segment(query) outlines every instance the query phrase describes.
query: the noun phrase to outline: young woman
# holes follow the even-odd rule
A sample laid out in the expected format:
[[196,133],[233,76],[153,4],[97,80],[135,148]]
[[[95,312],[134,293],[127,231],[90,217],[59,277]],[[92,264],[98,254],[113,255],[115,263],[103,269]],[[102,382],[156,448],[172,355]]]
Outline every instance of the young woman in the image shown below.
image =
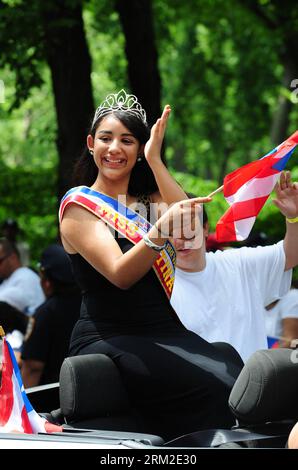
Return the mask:
[[[183,327],[169,303],[173,277],[171,261],[175,261],[175,252],[166,238],[179,229],[183,219],[183,230],[188,229],[197,218],[199,202],[208,202],[210,198],[186,199],[186,195],[170,175],[162,161],[160,153],[170,106],[165,107],[161,117],[152,128],[150,136],[146,121],[146,114],[134,95],[127,95],[123,90],[117,94],[109,95],[96,111],[87,142],[88,152],[84,153],[77,167],[80,186],[69,191],[62,200],[60,211],[61,233],[64,246],[71,258],[76,278],[84,293],[80,318],[74,329],[71,341],[70,354],[105,353],[113,359],[120,372],[131,401],[142,417],[143,431],[162,435],[167,438],[209,427],[228,427],[234,422],[228,407],[228,396],[240,369],[213,346]],[[128,206],[139,201],[153,203],[161,202],[173,205],[151,226],[120,203],[120,198]]]

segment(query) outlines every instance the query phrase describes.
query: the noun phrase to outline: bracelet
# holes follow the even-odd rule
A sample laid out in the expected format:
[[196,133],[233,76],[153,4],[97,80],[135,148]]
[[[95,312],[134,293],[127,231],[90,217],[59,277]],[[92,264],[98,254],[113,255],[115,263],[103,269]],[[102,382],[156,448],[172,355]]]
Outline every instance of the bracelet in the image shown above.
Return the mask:
[[160,235],[164,238],[169,238],[170,236],[170,234],[164,234],[161,229],[157,226],[157,223],[155,223],[154,226],[156,229],[159,235]]
[[298,221],[298,217],[294,217],[296,218],[286,218],[286,221],[290,223],[297,223]]
[[159,252],[163,250],[166,246],[166,243],[165,243],[162,245],[158,245],[154,243],[149,239],[148,234],[146,234],[143,236],[143,240],[146,246],[147,246],[155,251]]

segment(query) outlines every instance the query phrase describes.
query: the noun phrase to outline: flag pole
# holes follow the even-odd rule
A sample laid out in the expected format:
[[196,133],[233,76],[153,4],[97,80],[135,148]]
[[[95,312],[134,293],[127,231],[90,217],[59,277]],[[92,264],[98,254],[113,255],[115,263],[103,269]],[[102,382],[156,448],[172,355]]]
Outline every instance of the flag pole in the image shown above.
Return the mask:
[[209,194],[207,197],[212,197],[214,195],[223,191],[224,185],[221,186]]
[[1,325],[0,326],[0,336],[2,340],[5,335],[4,329],[3,329]]

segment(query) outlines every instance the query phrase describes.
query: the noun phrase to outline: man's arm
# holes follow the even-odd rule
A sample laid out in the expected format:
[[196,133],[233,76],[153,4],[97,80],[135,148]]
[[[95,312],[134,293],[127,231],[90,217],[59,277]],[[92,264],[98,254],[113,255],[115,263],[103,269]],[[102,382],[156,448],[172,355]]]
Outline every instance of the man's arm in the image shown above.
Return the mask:
[[52,325],[53,311],[49,308],[48,301],[39,307],[32,318],[31,327],[31,331],[28,331],[27,337],[23,343],[22,352],[22,365],[21,372],[25,388],[39,385],[43,373],[47,366],[51,341],[52,339]]
[[25,388],[32,387],[40,384],[40,380],[44,369],[45,364],[43,362],[35,360],[31,360],[27,359],[29,360],[23,360],[21,371],[24,385]]
[[281,174],[280,182],[276,187],[276,192],[277,198],[272,202],[278,207],[280,211],[287,219],[286,226],[287,224],[286,234],[284,240],[284,249],[286,258],[285,269],[286,271],[298,265],[298,183],[293,183],[291,180],[291,175],[289,171]]
[[297,222],[293,223],[286,222],[287,226],[286,234],[284,240],[284,248],[286,257],[286,261],[285,270],[290,269],[298,265],[298,219]]
[[282,332],[281,347],[287,347],[289,348],[293,339],[298,339],[298,318],[293,318],[287,317],[282,320]]

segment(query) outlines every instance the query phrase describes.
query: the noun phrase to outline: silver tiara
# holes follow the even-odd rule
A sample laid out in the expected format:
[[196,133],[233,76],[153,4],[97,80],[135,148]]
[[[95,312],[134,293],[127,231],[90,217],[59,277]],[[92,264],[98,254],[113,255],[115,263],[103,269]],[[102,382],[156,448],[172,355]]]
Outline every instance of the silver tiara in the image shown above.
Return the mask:
[[99,118],[113,111],[124,111],[134,115],[142,120],[144,124],[147,124],[146,115],[145,111],[140,104],[136,96],[132,94],[127,94],[125,90],[121,89],[117,94],[112,94],[107,95],[105,99],[96,110],[92,124],[92,127]]

